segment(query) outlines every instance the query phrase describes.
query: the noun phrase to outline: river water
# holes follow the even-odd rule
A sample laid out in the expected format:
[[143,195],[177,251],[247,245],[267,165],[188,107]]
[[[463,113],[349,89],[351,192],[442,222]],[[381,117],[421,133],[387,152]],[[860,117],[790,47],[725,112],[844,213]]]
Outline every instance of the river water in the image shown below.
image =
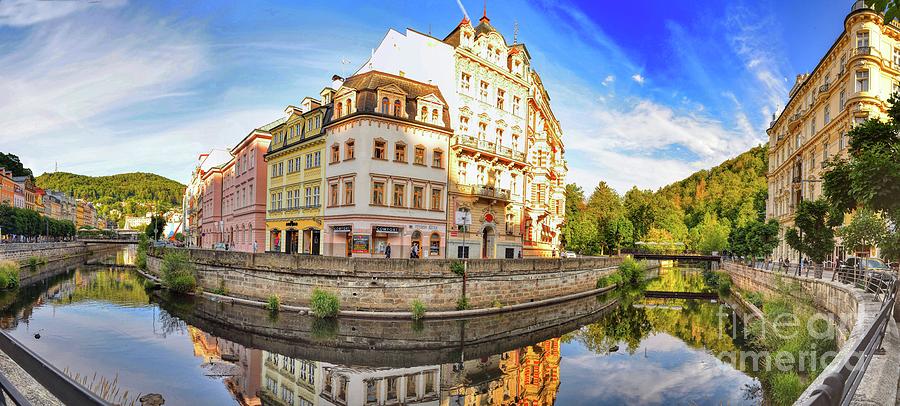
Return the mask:
[[[741,319],[727,302],[716,300],[646,298],[638,294],[612,294],[551,307],[477,319],[421,322],[356,320],[325,322],[291,313],[269,314],[265,310],[145,290],[137,272],[115,267],[86,265],[20,290],[1,294],[3,329],[61,370],[116,403],[133,405],[141,394],[160,393],[168,405],[353,405],[388,404],[445,405],[538,405],[705,404],[754,405],[763,403],[760,380],[715,356],[744,349]],[[705,292],[700,272],[673,268],[663,269],[647,290]],[[119,261],[128,259],[120,252]]]

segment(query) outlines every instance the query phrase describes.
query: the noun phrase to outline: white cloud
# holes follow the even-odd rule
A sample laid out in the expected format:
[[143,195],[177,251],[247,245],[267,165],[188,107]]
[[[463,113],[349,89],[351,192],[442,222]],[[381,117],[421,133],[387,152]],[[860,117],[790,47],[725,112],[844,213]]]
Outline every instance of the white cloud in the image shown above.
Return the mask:
[[632,80],[641,85],[643,85],[645,81],[645,78],[639,73],[635,73],[635,74],[631,76]]
[[124,4],[125,0],[110,0],[93,2],[85,1],[49,1],[27,0],[2,0],[0,4],[0,26],[27,26],[51,20],[68,15],[72,13],[94,7],[105,8],[117,7]]
[[607,86],[615,81],[615,76],[613,75],[609,75],[602,81],[602,85],[605,86]]
[[5,130],[0,136],[0,143],[23,140],[37,135],[62,134],[74,128],[88,133],[106,115],[116,111],[122,111],[139,102],[164,97],[177,97],[186,81],[205,68],[206,50],[193,32],[177,29],[165,21],[135,16],[106,16],[93,12],[90,18],[68,18],[57,24],[34,26],[23,40],[0,57],[0,118]]

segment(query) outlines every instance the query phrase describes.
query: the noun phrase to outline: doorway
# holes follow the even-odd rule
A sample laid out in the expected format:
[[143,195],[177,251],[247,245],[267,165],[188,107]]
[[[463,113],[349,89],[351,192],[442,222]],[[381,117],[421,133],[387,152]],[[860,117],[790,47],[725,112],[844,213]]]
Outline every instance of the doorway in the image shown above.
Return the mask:
[[346,234],[346,241],[345,245],[346,253],[346,257],[351,257],[352,255],[351,247],[352,243],[352,233],[348,232]]
[[493,258],[494,233],[494,229],[491,227],[484,227],[482,234],[482,258]]
[[320,255],[320,230],[314,228],[311,232],[311,244],[310,255]]
[[299,248],[299,234],[298,230],[292,229],[286,231],[286,241],[287,239],[286,248],[286,253],[297,253]]
[[413,258],[418,258],[422,257],[422,249],[421,241],[422,237],[420,231],[417,230],[413,232],[411,240],[410,257]]

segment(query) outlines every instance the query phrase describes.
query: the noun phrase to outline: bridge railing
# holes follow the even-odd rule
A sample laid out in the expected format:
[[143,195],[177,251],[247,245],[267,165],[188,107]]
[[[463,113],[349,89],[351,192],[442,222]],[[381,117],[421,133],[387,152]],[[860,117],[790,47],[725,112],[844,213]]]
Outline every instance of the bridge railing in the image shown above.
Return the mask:
[[832,264],[799,264],[781,263],[777,261],[759,261],[745,260],[736,262],[758,269],[800,276],[804,273],[815,278],[823,279],[825,271],[833,272],[830,280],[856,287],[874,295],[876,300],[881,302],[881,307],[876,318],[867,329],[862,339],[855,345],[850,356],[845,358],[835,372],[826,375],[822,383],[815,387],[808,398],[798,404],[805,406],[846,405],[850,404],[871,360],[882,347],[882,342],[892,315],[896,299],[897,275],[893,272],[857,269],[836,266]]

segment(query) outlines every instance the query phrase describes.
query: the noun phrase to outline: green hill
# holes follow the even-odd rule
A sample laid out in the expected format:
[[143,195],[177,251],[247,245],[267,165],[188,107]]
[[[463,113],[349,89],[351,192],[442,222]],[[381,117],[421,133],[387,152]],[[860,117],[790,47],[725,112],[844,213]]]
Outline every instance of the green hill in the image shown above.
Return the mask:
[[75,197],[94,202],[100,215],[122,223],[125,216],[142,215],[156,206],[162,210],[180,206],[185,186],[178,182],[155,174],[139,172],[95,177],[62,172],[42,174],[36,178],[36,183],[40,188],[57,190],[69,193]]

